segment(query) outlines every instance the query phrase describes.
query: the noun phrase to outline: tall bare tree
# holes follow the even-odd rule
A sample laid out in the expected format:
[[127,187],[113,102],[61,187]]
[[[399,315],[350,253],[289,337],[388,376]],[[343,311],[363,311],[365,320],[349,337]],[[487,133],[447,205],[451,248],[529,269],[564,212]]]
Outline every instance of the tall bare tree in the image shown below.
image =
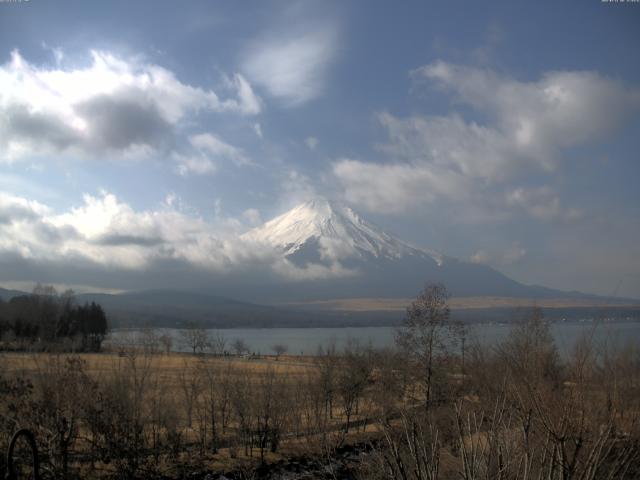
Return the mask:
[[276,344],[271,347],[273,351],[276,355],[276,360],[278,360],[281,355],[285,354],[288,350],[288,349],[287,345],[281,344]]
[[183,345],[191,350],[193,354],[202,353],[209,348],[210,342],[208,331],[200,325],[194,322],[191,322],[186,325],[186,328],[182,329],[180,333]]
[[240,356],[245,353],[249,351],[249,347],[243,339],[237,338],[239,339],[234,340],[234,341],[231,346],[238,356]]
[[423,291],[416,298],[408,308],[403,324],[396,334],[396,343],[419,365],[418,378],[423,385],[425,405],[429,407],[432,401],[436,361],[444,358],[456,340],[460,325],[451,320],[448,302],[450,296],[445,286],[441,284],[427,284]]

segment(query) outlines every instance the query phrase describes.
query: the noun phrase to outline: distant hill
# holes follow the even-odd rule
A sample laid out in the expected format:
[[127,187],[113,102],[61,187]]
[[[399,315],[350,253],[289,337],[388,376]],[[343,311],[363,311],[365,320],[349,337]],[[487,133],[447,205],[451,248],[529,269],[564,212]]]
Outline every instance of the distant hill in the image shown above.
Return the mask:
[[[148,326],[175,328],[184,327],[194,322],[207,327],[218,328],[250,327],[255,328],[286,327],[331,327],[373,325],[386,325],[398,322],[397,312],[315,312],[293,307],[282,308],[273,306],[255,304],[200,292],[173,290],[149,290],[117,294],[95,293],[76,294],[76,303],[96,302],[104,308],[112,328],[136,328]],[[30,292],[0,288],[0,299],[7,301],[16,296],[28,295]]]
[[[314,302],[274,306],[255,304],[204,293],[173,290],[151,290],[120,294],[83,294],[78,296],[78,302],[93,301],[102,304],[115,327],[140,327],[146,325],[161,327],[182,327],[194,322],[217,328],[330,327],[353,326],[397,325],[402,321],[406,307],[412,299],[373,302],[359,301]],[[609,318],[624,319],[628,317],[640,320],[640,304],[617,301],[611,304],[605,299],[551,299],[538,303],[520,298],[462,298],[451,299],[453,317],[466,322],[507,322],[517,317],[520,311],[536,304],[541,307],[546,317],[552,320],[571,320]]]
[[8,301],[12,298],[14,297],[28,294],[29,293],[17,290],[1,288],[0,286],[0,298],[4,301]]
[[115,327],[140,327],[146,325],[165,327],[183,327],[193,322],[212,327],[222,328],[243,327],[265,328],[269,327],[322,326],[333,326],[393,323],[398,315],[394,313],[380,312],[374,314],[359,312],[348,313],[342,312],[314,312],[295,308],[283,308],[244,302],[205,293],[174,290],[150,290],[119,294],[81,294],[77,296],[78,302],[94,301],[103,306]]
[[77,296],[78,302],[93,301],[101,304],[108,313],[111,319],[119,326],[141,326],[149,323],[158,326],[176,327],[183,326],[190,322],[203,323],[214,326],[232,326],[236,324],[254,324],[259,325],[277,316],[277,309],[270,307],[251,304],[211,295],[173,290],[151,290],[119,294],[81,294]]
[[[245,302],[201,292],[173,290],[150,290],[117,294],[93,293],[80,294],[75,297],[79,304],[95,301],[104,308],[112,328],[138,328],[147,326],[175,328],[184,327],[193,322],[212,328],[328,327],[396,325],[403,320],[405,309],[412,299],[346,299],[331,301],[310,302],[273,306]],[[640,319],[640,305],[620,302],[610,304],[603,300],[547,300],[537,304],[542,307],[546,317],[555,320],[575,320],[590,318]],[[470,298],[458,297],[451,300],[453,316],[466,322],[507,322],[516,317],[518,311],[532,305],[536,302],[513,298],[496,298],[486,297]],[[0,298],[6,301],[15,296],[29,294],[23,291],[0,289]]]
[[[406,307],[412,299],[373,302],[336,301],[335,305],[330,302],[313,302],[288,305],[271,306],[245,302],[205,293],[173,290],[150,290],[120,294],[82,294],[77,296],[78,302],[95,301],[104,307],[114,327],[141,327],[146,325],[179,328],[194,322],[210,327],[223,328],[324,327],[396,325],[402,321]],[[624,319],[628,317],[640,320],[640,303],[608,303],[605,299],[593,300],[551,299],[538,303],[515,298],[452,298],[452,313],[454,317],[466,322],[507,322],[517,317],[521,311],[535,304],[542,308],[546,317],[552,320],[572,320],[609,318]]]

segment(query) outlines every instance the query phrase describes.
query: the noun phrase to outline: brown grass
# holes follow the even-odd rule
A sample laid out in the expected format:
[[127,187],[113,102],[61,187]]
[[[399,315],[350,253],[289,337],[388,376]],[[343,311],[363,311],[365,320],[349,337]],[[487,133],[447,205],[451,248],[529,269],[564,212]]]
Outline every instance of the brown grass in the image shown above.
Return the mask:
[[[196,375],[198,363],[206,359],[208,368],[219,367],[221,371],[230,368],[235,376],[246,376],[252,381],[259,382],[262,374],[271,371],[284,375],[288,383],[293,384],[299,381],[310,372],[318,369],[313,357],[281,355],[277,360],[275,356],[267,356],[256,358],[199,356],[185,353],[178,353],[145,355],[141,352],[137,355],[126,357],[114,352],[73,354],[67,353],[60,354],[19,352],[0,352],[0,364],[5,375],[26,378],[32,378],[47,372],[47,366],[53,363],[64,363],[65,358],[80,358],[84,363],[84,371],[91,377],[95,379],[107,378],[111,375],[126,368],[128,362],[135,357],[135,364],[151,366],[146,374],[159,381],[158,387],[164,397],[172,399],[179,407],[183,402],[181,381],[183,374]],[[185,425],[186,419],[184,412],[180,411],[179,416],[182,426],[182,434],[187,448],[180,453],[180,461],[189,464],[195,462],[203,467],[216,471],[235,470],[245,462],[257,462],[257,452],[255,447],[250,457],[245,455],[241,446],[235,447],[233,453],[229,447],[223,445],[215,455],[208,452],[199,455],[194,445],[197,440],[196,425],[192,428]],[[304,455],[315,452],[317,440],[314,435],[295,437],[288,435],[282,439],[281,449],[276,453],[266,452],[266,463],[273,462],[293,456]],[[354,429],[344,438],[351,442],[363,434],[362,429]],[[335,425],[339,425],[342,419],[339,409],[336,405],[333,412]],[[112,471],[112,466],[97,463],[98,469],[104,473]],[[375,427],[371,425],[366,428],[367,433],[375,432]],[[237,423],[229,424],[232,436]],[[77,448],[82,449],[83,441],[78,441]],[[220,436],[223,444],[228,437]],[[353,415],[354,420],[360,417]]]
[[[21,373],[27,375],[39,371],[39,366],[47,363],[48,357],[80,357],[85,363],[87,373],[96,377],[108,372],[112,372],[115,366],[124,362],[125,358],[115,353],[50,354],[44,353],[3,352],[0,356],[5,372]],[[278,360],[273,356],[263,356],[258,359],[242,358],[230,356],[226,357],[205,357],[211,366],[232,367],[236,373],[245,373],[250,375],[263,373],[270,369],[278,373],[287,374],[294,377],[305,373],[314,368],[313,357],[295,356],[281,356]],[[160,373],[162,378],[167,380],[176,379],[185,368],[196,365],[203,357],[179,353],[157,354],[149,357],[151,362],[151,373]]]
[[[489,296],[485,297],[452,297],[448,305],[453,309],[502,308],[525,308],[535,306],[543,308],[607,307],[613,306],[622,307],[638,306],[625,301],[613,302],[606,300],[585,298],[585,299],[560,298],[552,299],[538,299]],[[404,311],[413,300],[408,298],[348,298],[346,299],[335,299],[286,304],[297,306],[318,308],[322,310],[362,312],[373,311]]]

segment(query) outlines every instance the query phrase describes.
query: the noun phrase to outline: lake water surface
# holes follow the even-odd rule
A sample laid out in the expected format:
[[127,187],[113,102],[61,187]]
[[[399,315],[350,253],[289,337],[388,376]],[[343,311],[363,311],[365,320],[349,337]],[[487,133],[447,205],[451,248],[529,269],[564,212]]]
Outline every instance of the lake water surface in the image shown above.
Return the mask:
[[[311,328],[223,329],[215,330],[225,337],[228,347],[235,339],[242,339],[249,347],[252,352],[263,354],[271,354],[273,345],[282,344],[288,346],[288,354],[298,354],[311,355],[317,352],[319,346],[327,346],[335,342],[337,349],[342,349],[350,340],[355,339],[362,345],[370,345],[377,348],[393,346],[396,327],[346,327],[344,328]],[[561,354],[565,355],[571,352],[578,338],[585,334],[591,335],[597,345],[609,345],[622,346],[628,344],[640,345],[640,322],[619,322],[603,323],[581,322],[551,323],[551,332]],[[507,336],[512,327],[506,324],[476,324],[467,326],[468,330],[467,345],[477,341],[482,345],[495,345]],[[142,332],[134,330],[115,330],[109,335],[108,342],[136,343]],[[189,351],[188,347],[183,344],[179,329],[155,329],[156,334],[168,333],[173,339],[173,350],[178,351]]]

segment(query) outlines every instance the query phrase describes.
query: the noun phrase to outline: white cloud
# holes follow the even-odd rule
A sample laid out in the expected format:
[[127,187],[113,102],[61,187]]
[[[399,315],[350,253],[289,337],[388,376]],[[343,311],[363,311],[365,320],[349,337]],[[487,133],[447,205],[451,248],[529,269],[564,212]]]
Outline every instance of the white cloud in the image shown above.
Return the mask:
[[344,267],[340,262],[334,262],[329,265],[318,264],[314,263],[309,263],[303,266],[298,266],[285,259],[282,261],[274,264],[274,270],[283,277],[293,280],[321,280],[325,279],[351,277],[358,274],[357,270]]
[[229,83],[237,98],[222,99],[212,90],[193,86],[180,82],[173,72],[157,65],[134,59],[124,59],[105,51],[91,51],[91,63],[86,67],[71,69],[53,68],[31,64],[16,51],[12,51],[10,61],[0,66],[0,141],[1,161],[11,161],[30,154],[46,154],[64,152],[85,156],[93,156],[108,153],[128,154],[152,151],[170,146],[175,127],[189,116],[202,110],[250,115],[260,113],[260,102],[247,81],[237,73]]
[[244,154],[242,150],[225,142],[213,134],[205,133],[191,136],[189,140],[192,146],[202,152],[202,153],[211,155],[215,158],[232,160],[230,161],[239,166],[250,165],[252,164],[251,160]]
[[305,139],[305,143],[310,150],[315,150],[315,149],[319,143],[317,138],[312,136],[310,136]]
[[169,207],[171,207],[175,205],[178,200],[179,202],[179,197],[173,192],[171,192],[166,195],[165,200],[165,204]]
[[257,136],[262,139],[263,138],[263,134],[261,124],[259,123],[255,123],[254,126],[254,130]]
[[173,152],[172,157],[177,164],[176,170],[181,176],[198,175],[209,175],[214,174],[217,170],[217,168],[213,161],[204,155],[200,154],[188,155]]
[[404,119],[400,119],[388,113],[378,115],[379,122],[386,128],[391,142],[380,147],[382,151],[415,166],[425,166],[436,168],[469,178],[476,178],[488,181],[497,181],[511,175],[517,156],[510,143],[502,134],[492,128],[465,121],[459,116],[454,114],[446,117],[423,117],[417,116]]
[[238,107],[241,113],[248,115],[255,115],[260,113],[262,109],[262,100],[254,93],[252,88],[248,81],[240,74],[235,74],[233,78],[233,85],[237,91],[238,99]]
[[[323,278],[353,274],[337,264],[327,266],[310,264],[302,268],[292,264],[271,246],[240,237],[237,231],[239,221],[229,218],[222,219],[222,227],[214,222],[208,222],[196,215],[183,212],[180,199],[170,193],[159,208],[150,210],[136,210],[110,193],[102,192],[99,196],[85,195],[82,204],[63,213],[55,213],[48,206],[17,196],[0,194],[0,259],[17,258],[32,265],[44,262],[50,265],[90,265],[95,271],[136,272],[144,271],[151,272],[160,265],[170,262],[179,262],[194,271],[205,271],[213,273],[232,273],[246,270],[273,274],[285,280]],[[255,224],[260,221],[260,213],[253,208],[244,212],[244,217]],[[18,280],[2,276],[2,280]]]
[[581,217],[579,210],[562,207],[560,196],[547,185],[538,190],[521,188],[520,182],[530,173],[544,176],[557,169],[561,162],[566,149],[604,139],[640,108],[640,93],[594,72],[552,72],[544,74],[538,82],[523,82],[485,70],[437,62],[413,71],[414,78],[429,80],[444,90],[453,92],[456,101],[470,106],[481,113],[482,123],[469,120],[454,112],[444,116],[418,116],[399,118],[387,113],[379,114],[378,119],[388,132],[389,142],[379,146],[379,150],[388,156],[388,163],[376,163],[350,160],[337,160],[333,166],[333,172],[344,188],[344,195],[350,201],[373,211],[397,212],[442,200],[458,206],[460,211],[470,210],[521,209],[539,220],[571,220]]
[[254,165],[252,161],[246,156],[242,150],[225,142],[215,135],[208,133],[203,133],[190,136],[188,139],[193,151],[189,153],[185,153],[173,152],[172,156],[173,160],[177,163],[176,170],[181,176],[196,175],[209,175],[213,174],[217,171],[219,161],[223,161],[228,160],[237,166],[241,166]]
[[247,248],[236,239],[227,239],[218,235],[215,226],[206,222],[200,218],[182,213],[174,208],[175,198],[171,198],[159,210],[137,211],[108,192],[104,192],[99,196],[85,195],[83,204],[59,215],[42,205],[17,197],[3,197],[0,201],[0,211],[10,219],[0,224],[0,254],[16,253],[23,258],[38,260],[65,261],[80,258],[101,266],[130,270],[152,267],[155,262],[162,260],[179,260],[208,269],[222,271],[241,260],[252,258],[259,262],[270,258],[273,252]]
[[431,167],[422,168],[418,166],[394,164],[375,164],[349,159],[342,159],[333,164],[333,173],[345,186],[345,196],[347,201],[363,206],[369,210],[387,213],[401,212],[432,201],[439,196],[452,196],[465,191],[464,185],[467,181],[464,177],[453,172]]
[[274,37],[255,43],[249,52],[244,62],[243,70],[252,81],[265,88],[272,96],[281,100],[286,106],[296,106],[307,102],[317,97],[323,92],[329,65],[334,56],[337,46],[337,35],[334,28],[327,26],[309,27],[306,32]]
[[512,264],[518,262],[524,258],[527,254],[527,250],[519,245],[514,243],[507,251],[505,251],[502,257],[502,263],[507,265]]
[[41,45],[43,49],[47,50],[51,52],[54,58],[57,65],[60,65],[64,58],[64,51],[59,47],[54,47],[50,46],[45,42],[43,41]]
[[279,180],[280,186],[282,208],[290,208],[316,196],[317,192],[311,179],[304,174],[294,169],[290,169],[281,173]]
[[0,192],[0,224],[22,220],[26,218],[36,218],[49,212],[48,207],[36,201],[29,200],[2,192]]
[[582,218],[583,214],[580,210],[574,208],[570,209],[566,209],[562,207],[558,196],[552,189],[547,186],[541,186],[543,187],[531,188],[518,187],[506,193],[506,203],[508,206],[520,208],[533,217],[542,220],[576,220]]
[[484,264],[488,264],[490,261],[490,257],[487,251],[485,250],[478,250],[470,257],[470,261],[473,263]]
[[435,82],[441,87],[454,93],[459,101],[494,115],[497,129],[507,136],[513,145],[534,160],[544,161],[543,156],[553,154],[556,149],[589,142],[607,136],[640,106],[640,91],[630,89],[614,80],[589,71],[555,71],[544,73],[539,81],[523,82],[499,75],[491,71],[446,63],[440,61],[420,68],[414,73]]
[[248,221],[250,225],[255,226],[260,225],[262,222],[261,214],[260,214],[259,210],[258,210],[254,208],[246,209],[243,213],[243,217]]
[[481,249],[477,251],[470,257],[470,261],[474,263],[485,264],[491,264],[500,266],[511,265],[519,262],[526,256],[527,250],[515,242],[510,247],[503,251],[490,253],[487,250]]

